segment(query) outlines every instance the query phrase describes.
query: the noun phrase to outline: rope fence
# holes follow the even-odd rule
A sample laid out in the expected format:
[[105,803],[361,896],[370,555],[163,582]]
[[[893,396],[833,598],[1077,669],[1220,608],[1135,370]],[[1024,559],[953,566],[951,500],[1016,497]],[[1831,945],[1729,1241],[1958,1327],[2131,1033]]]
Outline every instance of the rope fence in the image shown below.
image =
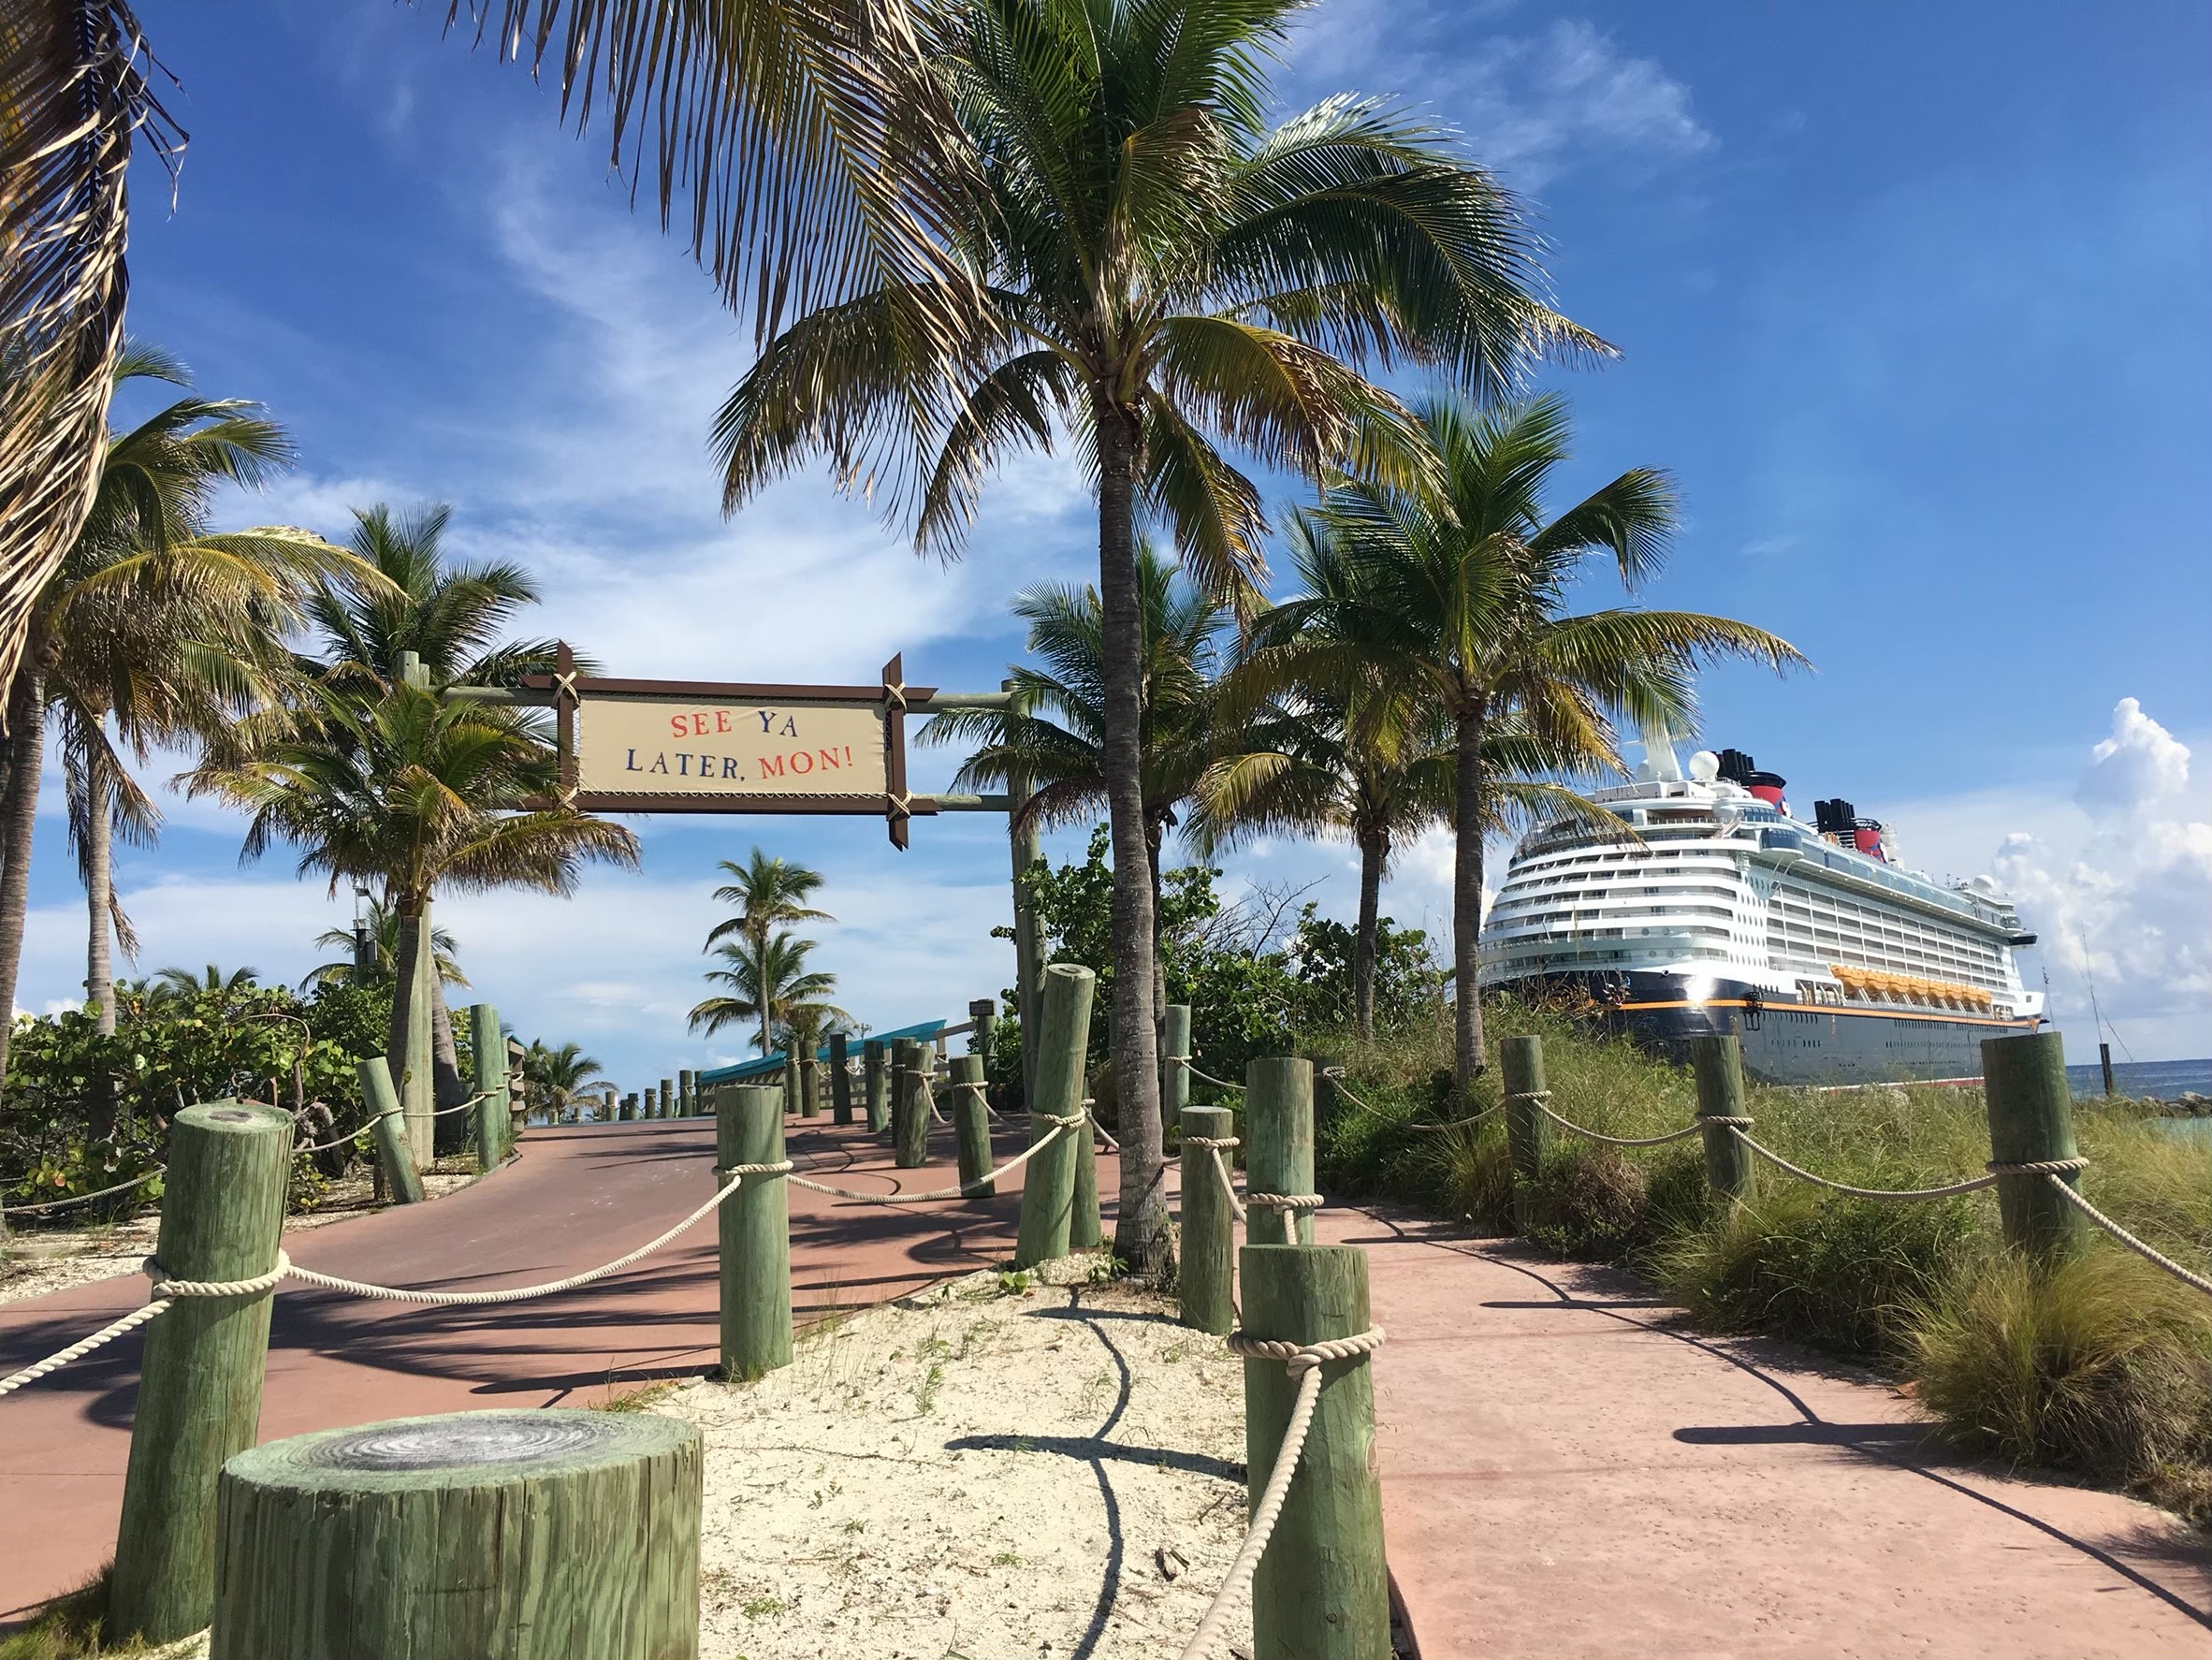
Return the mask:
[[1054,1125],[1052,1131],[1003,1164],[970,1182],[922,1193],[887,1195],[865,1193],[817,1182],[788,1172],[788,1181],[816,1192],[857,1203],[888,1206],[929,1202],[975,1194],[1000,1175],[1019,1168],[1062,1135],[1082,1125],[1088,1114],[1080,1113],[1063,1117],[1037,1115],[1041,1120]]
[[2160,1252],[2112,1219],[2055,1172],[2045,1172],[2045,1179],[2071,1205],[2121,1245],[2203,1293],[2212,1297],[2212,1279],[2196,1274]]

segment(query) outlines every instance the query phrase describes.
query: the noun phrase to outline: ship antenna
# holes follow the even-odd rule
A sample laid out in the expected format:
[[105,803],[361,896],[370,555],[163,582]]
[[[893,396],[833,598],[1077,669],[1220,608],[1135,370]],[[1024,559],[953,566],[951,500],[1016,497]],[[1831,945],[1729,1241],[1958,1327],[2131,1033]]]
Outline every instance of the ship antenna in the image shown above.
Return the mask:
[[2102,1016],[2095,986],[2090,954],[2086,941],[2086,936],[2076,929],[2075,938],[2082,954],[2083,972],[2092,1006],[2092,1013],[2099,1035],[2109,1032],[2114,1041],[2117,1041],[2131,1064],[2135,1058],[2115,1026]]

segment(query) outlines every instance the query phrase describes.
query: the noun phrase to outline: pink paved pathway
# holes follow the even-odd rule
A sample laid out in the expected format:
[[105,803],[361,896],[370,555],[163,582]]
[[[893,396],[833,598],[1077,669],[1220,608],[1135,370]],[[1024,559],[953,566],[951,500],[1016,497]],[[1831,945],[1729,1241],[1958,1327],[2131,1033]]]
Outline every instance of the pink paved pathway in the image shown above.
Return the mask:
[[[1392,1334],[1375,1361],[1388,1543],[1393,1571],[1426,1660],[1473,1656],[2205,1656],[2212,1653],[2212,1555],[2169,1518],[2109,1494],[2011,1479],[1945,1460],[1890,1390],[1771,1345],[1716,1342],[1666,1327],[1666,1311],[1627,1281],[1385,1212],[1324,1212],[1321,1236],[1368,1249],[1376,1317]],[[280,1295],[262,1429],[265,1438],[406,1412],[596,1399],[606,1385],[695,1373],[713,1360],[712,1225],[614,1280],[560,1298],[473,1313],[400,1308],[291,1290]],[[434,1204],[294,1236],[288,1246],[301,1263],[391,1283],[527,1283],[605,1260],[667,1227],[707,1191],[711,1131],[700,1121],[531,1132],[520,1164]],[[110,1550],[138,1357],[134,1337],[0,1405],[0,1609],[20,1609],[88,1573]],[[907,1211],[843,1205],[793,1189],[794,1278],[801,1318],[879,1300],[1006,1256],[1016,1205],[1012,1180],[996,1201]],[[0,1308],[0,1368],[22,1364],[141,1300],[135,1276]],[[892,1191],[884,1153],[858,1133],[822,1128],[793,1133],[793,1158],[852,1186]],[[903,1174],[912,1187],[943,1182],[942,1168]]]

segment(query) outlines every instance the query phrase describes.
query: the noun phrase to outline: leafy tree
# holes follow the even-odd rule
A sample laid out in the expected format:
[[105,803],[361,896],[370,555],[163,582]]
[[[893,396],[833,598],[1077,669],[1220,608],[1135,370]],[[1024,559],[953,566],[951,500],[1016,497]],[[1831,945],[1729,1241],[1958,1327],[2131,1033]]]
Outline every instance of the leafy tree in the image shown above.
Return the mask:
[[[1371,1037],[1376,1022],[1389,1028],[1406,1025],[1438,1012],[1449,972],[1439,963],[1425,930],[1398,928],[1388,916],[1375,919],[1373,939],[1367,943],[1367,977],[1363,989],[1358,976],[1362,942],[1360,930],[1318,914],[1317,907],[1309,903],[1302,910],[1288,955],[1291,971],[1304,991],[1299,1006],[1302,1026],[1316,1029],[1355,1025],[1362,1037]],[[1365,997],[1365,1026],[1359,1024],[1362,990]]]
[[[836,920],[829,913],[806,904],[823,883],[820,873],[778,856],[771,857],[756,845],[744,866],[724,859],[717,866],[733,880],[713,891],[716,902],[738,907],[736,914],[716,925],[706,937],[706,949],[711,951],[720,942],[735,940],[720,954],[730,958],[733,949],[749,954],[756,984],[774,982],[767,961],[771,939],[778,928],[793,922]],[[771,1015],[765,1004],[758,1011],[760,1053],[764,1056],[772,1051]]]
[[[716,429],[731,508],[818,451],[846,487],[881,498],[928,548],[957,546],[986,473],[1008,452],[1070,435],[1099,491],[1105,758],[1116,888],[1115,1064],[1136,1107],[1124,1145],[1116,1251],[1142,1273],[1164,1267],[1169,1244],[1157,1108],[1156,1041],[1143,970],[1154,955],[1142,777],[1138,529],[1147,515],[1170,523],[1186,570],[1208,590],[1249,599],[1261,578],[1261,493],[1219,447],[1225,443],[1314,476],[1336,465],[1412,482],[1406,412],[1356,368],[1369,361],[1429,364],[1473,391],[1508,385],[1535,352],[1602,346],[1536,301],[1535,247],[1512,199],[1428,129],[1368,99],[1332,98],[1269,131],[1266,58],[1280,47],[1294,0],[1104,0],[1080,7],[1028,0],[984,0],[936,12],[924,43],[967,139],[954,174],[939,174],[934,152],[904,158],[892,176],[910,188],[937,185],[954,211],[946,246],[961,270],[939,281],[895,276],[807,314],[770,343],[724,405]],[[958,320],[952,337],[911,326],[918,306]]]
[[1319,516],[1327,528],[1328,559],[1343,561],[1344,577],[1272,610],[1259,635],[1270,667],[1255,677],[1263,689],[1322,688],[1349,698],[1378,681],[1419,685],[1451,721],[1453,761],[1455,1093],[1463,1102],[1485,1058],[1477,960],[1486,837],[1506,814],[1504,780],[1490,741],[1504,721],[1552,753],[1617,764],[1612,721],[1688,729],[1694,722],[1694,671],[1712,656],[1750,658],[1780,668],[1805,661],[1783,639],[1749,624],[1696,613],[1624,608],[1568,613],[1569,589],[1592,554],[1607,555],[1632,594],[1659,572],[1677,519],[1675,498],[1666,475],[1647,468],[1623,473],[1555,517],[1545,506],[1549,481],[1568,457],[1569,417],[1564,400],[1549,395],[1484,413],[1448,396],[1432,399],[1419,413],[1427,465],[1417,482],[1343,480],[1328,491]]

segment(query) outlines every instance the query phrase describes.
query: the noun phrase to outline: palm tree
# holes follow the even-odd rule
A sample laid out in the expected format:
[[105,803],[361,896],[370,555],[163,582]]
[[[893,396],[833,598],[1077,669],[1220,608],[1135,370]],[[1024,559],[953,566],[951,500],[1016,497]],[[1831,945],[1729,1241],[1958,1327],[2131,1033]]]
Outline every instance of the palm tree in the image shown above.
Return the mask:
[[[310,532],[281,526],[216,533],[207,524],[212,499],[223,487],[257,488],[292,458],[288,439],[251,402],[185,396],[108,442],[90,512],[29,618],[26,652],[8,696],[10,751],[0,808],[7,856],[0,881],[0,998],[12,999],[18,974],[47,714],[59,712],[70,834],[89,899],[87,996],[104,1034],[114,1030],[110,934],[136,947],[112,892],[112,836],[150,842],[160,815],[132,778],[123,751],[146,759],[153,744],[206,735],[269,692],[285,662],[280,644],[310,583],[379,582],[373,572]],[[117,380],[189,384],[182,365],[154,348],[134,343],[117,361]],[[105,1090],[94,1088],[95,1129],[105,1114]],[[5,1076],[7,1035],[0,1032],[0,1076]]]
[[638,843],[629,830],[557,805],[543,805],[556,788],[556,762],[546,748],[516,726],[401,681],[376,696],[314,683],[306,692],[314,717],[246,756],[210,760],[190,775],[194,794],[210,793],[252,813],[241,857],[256,858],[280,837],[301,848],[299,869],[327,872],[333,895],[342,881],[376,881],[399,922],[388,1061],[416,1094],[410,1116],[428,1123],[428,1064],[417,1035],[432,1022],[432,982],[424,970],[424,931],[436,893],[521,886],[564,896],[574,891],[581,865],[589,859],[634,866]]
[[207,993],[233,994],[256,987],[260,970],[249,966],[226,973],[211,961],[200,971],[174,966],[158,970],[148,983],[149,995],[156,999],[187,997]]
[[[1029,780],[1034,792],[1014,811],[1015,831],[1032,819],[1050,826],[1095,821],[1108,806],[1102,606],[1096,588],[1041,583],[1018,593],[1011,609],[1028,624],[1027,647],[1042,665],[1013,667],[1014,701],[1008,710],[964,709],[938,715],[917,735],[924,744],[978,743],[953,783],[955,790],[1001,789],[1016,779]],[[1152,904],[1157,914],[1163,845],[1209,762],[1222,638],[1231,625],[1227,608],[1196,588],[1141,538],[1137,574],[1141,661],[1140,757],[1146,866]],[[1151,972],[1152,1020],[1165,1017],[1165,962],[1156,936]]]
[[535,1040],[523,1051],[521,1071],[531,1105],[548,1111],[555,1118],[590,1085],[605,1084],[601,1061],[581,1052],[580,1045],[571,1041],[554,1049]]
[[1419,412],[1429,481],[1407,488],[1372,481],[1342,481],[1328,491],[1320,514],[1344,580],[1274,609],[1258,636],[1270,666],[1255,675],[1256,688],[1325,687],[1347,696],[1376,681],[1415,685],[1439,704],[1452,729],[1454,840],[1455,1086],[1462,1099],[1485,1059],[1477,973],[1485,835],[1498,823],[1501,777],[1490,740],[1497,722],[1507,721],[1551,753],[1617,764],[1611,721],[1690,730],[1695,714],[1692,677],[1702,660],[1727,655],[1781,668],[1805,661],[1786,641],[1748,624],[1703,614],[1626,607],[1567,615],[1568,590],[1589,555],[1607,555],[1631,594],[1659,572],[1677,520],[1674,492],[1666,474],[1645,468],[1624,473],[1553,517],[1544,506],[1549,477],[1568,457],[1569,413],[1563,400],[1548,395],[1487,414],[1440,396]]
[[[581,130],[595,116],[613,168],[653,182],[664,226],[680,206],[691,246],[735,311],[749,302],[764,336],[785,315],[890,281],[915,289],[901,319],[914,341],[948,338],[975,302],[972,284],[951,281],[941,246],[968,186],[943,84],[926,73],[913,16],[901,0],[489,0],[469,6],[477,28],[454,31],[558,82],[561,117]],[[10,0],[0,45],[0,680],[13,676],[31,606],[79,532],[96,473],[126,294],[126,178],[134,144],[142,139],[173,172],[184,138],[153,92],[150,51],[127,0]]]
[[[1333,98],[1268,131],[1266,56],[1279,48],[1297,0],[982,1],[934,15],[925,46],[957,111],[977,191],[948,191],[958,217],[947,245],[962,269],[942,283],[892,279],[806,315],[770,342],[722,408],[715,429],[730,510],[816,451],[828,456],[841,485],[882,500],[929,550],[956,549],[986,473],[1003,454],[1070,435],[1099,492],[1105,770],[1114,859],[1113,1066],[1129,1106],[1116,1250],[1141,1273],[1159,1271],[1169,1257],[1150,985],[1154,921],[1145,854],[1137,536],[1141,517],[1165,520],[1189,573],[1210,591],[1248,601],[1262,576],[1260,490],[1219,447],[1226,442],[1277,468],[1379,470],[1405,484],[1419,464],[1404,406],[1356,371],[1364,362],[1428,364],[1473,392],[1511,385],[1534,355],[1607,349],[1535,299],[1536,248],[1512,198],[1426,128],[1369,99]],[[967,325],[956,338],[923,337],[907,319],[925,304]],[[899,166],[900,180],[924,178],[938,158],[920,154]]]
[[763,1056],[774,1052],[773,1031],[787,1027],[795,1010],[819,1003],[836,989],[836,976],[806,967],[816,942],[780,930],[770,936],[764,950],[754,954],[746,942],[727,941],[715,952],[728,967],[706,971],[706,980],[731,988],[729,992],[706,998],[689,1012],[689,1028],[707,1036],[741,1022],[761,1022]]
[[[823,885],[821,874],[808,867],[770,855],[756,845],[744,866],[729,860],[718,861],[718,867],[734,880],[715,889],[712,897],[719,903],[737,906],[737,913],[711,928],[704,948],[711,952],[719,943],[735,937],[738,946],[725,946],[722,954],[728,957],[734,949],[749,953],[758,978],[765,965],[771,936],[782,925],[805,921],[835,921],[830,913],[805,904]],[[772,1051],[771,1016],[764,1006],[759,1011],[761,1053],[764,1056]]]
[[[368,898],[361,922],[370,948],[371,960],[366,976],[362,974],[353,954],[358,941],[353,929],[324,930],[313,942],[317,948],[337,950],[348,954],[342,958],[316,966],[301,981],[301,989],[323,984],[389,984],[396,976],[400,931],[400,915],[374,896]],[[433,927],[430,933],[431,962],[441,986],[470,984],[457,962],[458,941],[448,930]]]

